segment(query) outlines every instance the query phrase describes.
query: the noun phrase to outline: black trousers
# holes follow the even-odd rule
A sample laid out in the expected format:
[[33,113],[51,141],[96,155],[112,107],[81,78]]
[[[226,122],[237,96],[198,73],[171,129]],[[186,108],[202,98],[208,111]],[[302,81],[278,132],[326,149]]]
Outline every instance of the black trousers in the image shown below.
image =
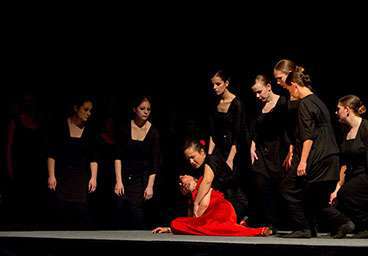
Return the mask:
[[366,230],[368,229],[368,174],[364,173],[352,178],[344,184],[341,188],[338,193],[337,200],[338,200],[337,205],[338,209],[353,221],[356,225],[357,231]]
[[303,177],[297,176],[296,169],[296,165],[292,165],[295,166],[288,171],[282,181],[280,187],[281,195],[286,201],[288,218],[289,228],[293,230],[314,229],[315,223],[322,223],[327,220],[326,208],[329,208],[329,196],[334,190],[337,181],[323,181],[310,183]]
[[254,171],[249,174],[250,179],[250,183],[249,204],[250,212],[249,216],[251,224],[255,226],[267,226],[280,227],[281,217],[280,218],[282,201],[279,189],[281,177],[267,177],[263,174]]
[[92,219],[89,211],[87,202],[76,202],[63,200],[59,198],[54,194],[50,192],[49,196],[49,200],[52,200],[49,205],[50,207],[51,215],[48,221],[52,228],[64,230],[70,230],[68,229],[77,230],[83,230],[92,228]]
[[124,190],[125,194],[121,197],[115,196],[116,206],[117,206],[114,218],[114,222],[118,228],[125,229],[136,229],[140,230],[146,228],[145,221],[144,198],[144,191],[146,187],[142,179],[137,178],[134,180],[127,180],[124,184]]

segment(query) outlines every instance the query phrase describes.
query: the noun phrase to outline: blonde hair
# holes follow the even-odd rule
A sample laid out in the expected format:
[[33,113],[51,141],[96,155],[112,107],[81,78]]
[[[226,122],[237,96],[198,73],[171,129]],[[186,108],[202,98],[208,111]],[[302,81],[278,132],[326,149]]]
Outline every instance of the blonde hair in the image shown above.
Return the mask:
[[274,71],[280,71],[286,74],[291,73],[289,72],[295,71],[297,67],[295,63],[292,61],[288,59],[283,59],[279,61],[278,61],[274,67]]
[[256,76],[255,80],[256,84],[258,82],[264,83],[262,84],[266,85],[270,83],[270,81],[266,75],[260,74]]

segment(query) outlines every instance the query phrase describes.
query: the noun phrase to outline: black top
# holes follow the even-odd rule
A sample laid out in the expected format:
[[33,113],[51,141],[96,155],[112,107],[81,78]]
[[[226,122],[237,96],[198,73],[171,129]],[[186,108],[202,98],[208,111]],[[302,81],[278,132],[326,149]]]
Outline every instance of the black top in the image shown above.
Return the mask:
[[262,112],[263,105],[258,105],[257,109],[257,113],[255,121],[252,126],[252,138],[256,143],[256,145],[263,144],[267,144],[274,141],[285,140],[286,121],[286,117],[288,109],[288,103],[286,97],[280,96],[275,106],[270,112],[266,113]]
[[123,128],[119,134],[118,143],[118,149],[116,159],[120,159],[122,162],[122,173],[123,177],[132,176],[137,177],[141,177],[146,179],[149,175],[154,174],[159,170],[160,166],[160,155],[159,134],[155,127],[152,124],[143,141],[133,140],[131,132],[131,121],[124,129]]
[[347,165],[345,180],[347,181],[353,177],[363,173],[368,173],[368,121],[363,119],[358,130],[356,137],[353,139],[347,140],[345,135],[345,139],[341,145],[341,155],[342,163]]
[[237,97],[235,97],[230,104],[228,111],[225,113],[217,111],[217,105],[213,112],[210,123],[210,134],[212,137],[216,146],[215,145],[215,150],[220,152],[226,159],[231,149],[232,145],[237,145],[240,136],[241,128],[243,122],[242,115],[242,105],[240,99]]
[[300,101],[298,109],[298,123],[295,149],[298,156],[301,156],[302,149],[304,140],[313,140],[313,145],[310,152],[307,163],[307,176],[310,181],[335,180],[337,177],[338,173],[333,166],[326,166],[326,168],[322,168],[319,165],[321,161],[333,155],[337,155],[339,152],[331,122],[329,112],[325,104],[314,94],[311,94],[301,100]]
[[282,162],[286,155],[287,151],[288,141],[286,137],[286,129],[288,109],[288,102],[285,96],[280,96],[280,97],[272,110],[266,114],[262,112],[263,105],[261,103],[257,109],[257,114],[256,118],[252,124],[252,139],[256,144],[256,150],[258,157],[258,161],[263,161],[262,164],[254,163],[251,170],[261,173],[267,177],[274,174],[282,172]]
[[233,172],[230,168],[226,163],[223,157],[218,153],[213,153],[215,154],[207,155],[205,159],[205,160],[200,169],[200,173],[202,176],[204,172],[203,170],[206,164],[211,168],[214,174],[214,179],[212,183],[212,187],[222,192],[226,192],[225,191],[233,186],[232,181],[233,183]]
[[64,123],[54,127],[51,131],[49,139],[48,157],[55,159],[55,173],[57,181],[57,191],[59,198],[66,201],[79,202],[85,203],[87,199],[88,187],[88,181],[90,177],[90,162],[97,162],[96,141],[95,143],[96,136],[95,131],[90,126],[86,125],[83,131],[81,138],[76,138],[70,137],[69,127],[66,119]]

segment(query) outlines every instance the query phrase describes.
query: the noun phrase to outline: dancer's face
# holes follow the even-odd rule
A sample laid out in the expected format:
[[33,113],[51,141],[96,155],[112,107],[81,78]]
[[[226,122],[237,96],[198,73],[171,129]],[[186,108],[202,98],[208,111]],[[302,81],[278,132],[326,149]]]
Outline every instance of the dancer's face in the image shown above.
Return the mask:
[[337,115],[339,122],[344,123],[346,123],[347,117],[349,116],[349,112],[350,112],[349,108],[340,104],[338,104],[337,107],[336,115]]
[[274,76],[277,82],[277,84],[284,88],[287,88],[287,84],[285,82],[288,75],[288,74],[279,70],[274,70]]
[[269,99],[271,92],[271,85],[269,84],[265,85],[264,83],[260,82],[256,82],[251,88],[253,92],[256,96],[257,99],[262,102],[267,102]]
[[290,85],[287,85],[287,89],[289,92],[292,98],[297,99],[297,100],[300,99],[299,89],[300,87],[297,83],[293,82],[292,81]]
[[92,113],[91,110],[92,112],[93,105],[91,101],[85,101],[82,105],[78,107],[76,106],[74,107],[75,113],[76,116],[83,122],[87,122],[90,117],[91,117]]
[[188,147],[184,152],[186,158],[189,162],[193,168],[197,169],[202,166],[203,163],[205,159],[206,155],[203,149],[197,150],[193,148],[195,147]]
[[184,175],[179,177],[179,181],[180,189],[183,194],[186,194],[194,190],[195,189],[195,185],[194,178],[192,176],[188,175]]
[[149,101],[145,100],[141,102],[140,105],[139,105],[133,109],[133,110],[135,114],[137,119],[141,121],[147,121],[150,115],[151,111],[151,105]]
[[217,96],[218,95],[222,95],[228,87],[229,83],[228,81],[223,81],[221,77],[215,75],[215,76],[212,77],[211,81],[213,85],[213,89]]

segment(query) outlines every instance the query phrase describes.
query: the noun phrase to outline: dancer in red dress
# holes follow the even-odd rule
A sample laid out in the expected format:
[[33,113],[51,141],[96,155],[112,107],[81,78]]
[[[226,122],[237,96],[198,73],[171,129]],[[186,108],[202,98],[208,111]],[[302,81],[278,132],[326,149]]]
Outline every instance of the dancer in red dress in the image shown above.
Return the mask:
[[[234,209],[230,202],[225,199],[222,193],[211,188],[209,192],[205,196],[200,203],[198,211],[198,217],[178,217],[171,222],[170,227],[159,227],[153,230],[153,233],[169,233],[191,235],[224,236],[268,236],[272,234],[272,232],[268,227],[254,228],[250,228],[236,223],[237,217]],[[185,175],[180,177],[180,184],[182,192],[186,194],[190,193],[193,201],[197,195],[198,188],[202,180],[202,176],[198,181],[191,176]]]

